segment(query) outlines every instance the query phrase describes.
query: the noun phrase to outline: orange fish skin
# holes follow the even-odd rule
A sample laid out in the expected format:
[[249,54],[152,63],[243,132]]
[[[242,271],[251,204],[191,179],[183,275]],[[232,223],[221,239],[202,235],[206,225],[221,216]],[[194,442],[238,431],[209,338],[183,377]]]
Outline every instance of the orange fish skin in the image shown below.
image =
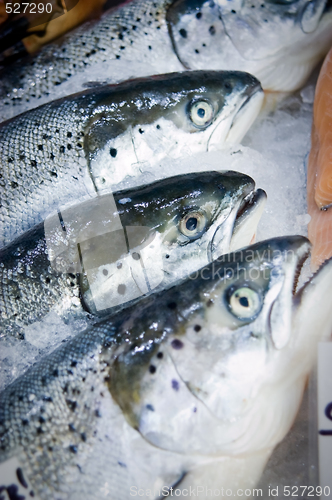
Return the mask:
[[311,266],[314,271],[327,259],[332,256],[332,136],[332,48],[325,60],[321,69],[315,92],[314,112],[311,141],[311,150],[309,155],[308,166],[307,192],[308,200],[308,211],[311,217],[311,220],[308,227],[308,236],[313,245],[311,260]]

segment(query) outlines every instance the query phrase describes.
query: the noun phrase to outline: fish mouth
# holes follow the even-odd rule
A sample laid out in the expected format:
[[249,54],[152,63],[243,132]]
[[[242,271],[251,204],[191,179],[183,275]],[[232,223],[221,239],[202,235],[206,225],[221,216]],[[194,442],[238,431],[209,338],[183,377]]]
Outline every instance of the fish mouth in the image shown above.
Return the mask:
[[225,241],[224,237],[225,231],[225,224],[229,224],[227,232],[229,235],[227,252],[231,252],[248,245],[253,241],[257,228],[257,226],[263,212],[267,196],[263,189],[251,190],[239,203],[237,210],[230,213],[227,220],[217,228],[210,243],[208,251],[208,261],[211,262],[225,252]]
[[243,138],[257,117],[259,113],[262,108],[264,99],[264,93],[260,85],[251,95],[247,96],[245,100],[241,105],[239,109],[236,113],[234,117],[229,131],[226,138],[225,142],[228,144],[232,144],[236,142],[240,142]]
[[207,145],[207,150],[210,150],[222,143],[228,145],[241,142],[241,141],[257,117],[262,107],[265,95],[259,82],[256,85],[247,90],[245,94],[229,117],[219,121],[210,136]]
[[234,251],[237,249],[250,244],[254,242],[256,232],[259,221],[264,211],[264,209],[267,198],[266,192],[262,189],[258,189],[250,193],[243,199],[236,214],[232,236],[230,244],[230,251]]

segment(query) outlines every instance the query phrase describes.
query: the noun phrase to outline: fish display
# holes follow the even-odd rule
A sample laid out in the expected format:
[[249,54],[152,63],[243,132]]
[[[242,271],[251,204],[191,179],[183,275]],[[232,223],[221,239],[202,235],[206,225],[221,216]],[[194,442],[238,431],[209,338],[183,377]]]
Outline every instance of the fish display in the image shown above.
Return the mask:
[[297,0],[289,2],[254,0],[218,2],[203,0],[192,2],[188,0],[158,0],[151,2],[144,0],[134,0],[104,14],[100,21],[87,23],[71,34],[66,35],[60,42],[44,47],[35,58],[18,62],[2,74],[0,83],[3,120],[39,104],[40,100],[50,100],[55,93],[63,95],[82,89],[82,85],[93,78],[102,81],[117,82],[130,78],[187,69],[238,70],[248,71],[261,80],[264,90],[291,91],[300,87],[318,62],[328,51],[332,42],[332,9],[330,0]]
[[322,262],[332,256],[332,214],[331,210],[332,202],[332,49],[325,60],[320,72],[316,88],[315,97],[311,149],[308,162],[307,192],[308,196],[308,211],[311,217],[308,229],[309,238],[313,244],[313,248],[311,262],[313,269],[317,269]]
[[17,117],[0,125],[0,157],[1,167],[0,190],[1,199],[0,216],[0,245],[4,245],[43,220],[50,213],[67,203],[93,196],[104,191],[112,191],[114,185],[129,176],[138,176],[142,163],[147,162],[153,170],[163,158],[173,159],[185,154],[208,150],[221,144],[236,142],[241,139],[259,112],[264,95],[257,79],[243,72],[212,72],[198,71],[178,73],[131,81],[115,86],[105,86],[52,102]]
[[248,176],[235,172],[202,172],[172,177],[145,186],[108,195],[74,206],[69,210],[57,213],[0,251],[0,337],[8,333],[23,337],[23,326],[42,319],[52,308],[67,321],[71,318],[87,314],[104,315],[160,288],[167,288],[231,249],[237,249],[249,244],[254,236],[265,204],[266,194],[262,189],[254,191],[254,181]]
[[298,235],[265,241],[219,258],[176,287],[143,299],[138,307],[129,308],[87,329],[32,367],[0,394],[0,491],[40,499],[67,500],[113,498],[126,500],[134,495],[157,500],[171,488],[179,490],[176,496],[184,497],[189,488],[195,488],[196,497],[205,498],[205,489],[197,489],[201,485],[218,490],[232,488],[234,498],[240,498],[239,489],[253,488],[272,449],[284,436],[292,424],[299,406],[307,375],[313,362],[316,342],[324,338],[332,325],[331,293],[332,261],[328,261],[310,281],[294,294],[298,272],[310,249],[308,240]]

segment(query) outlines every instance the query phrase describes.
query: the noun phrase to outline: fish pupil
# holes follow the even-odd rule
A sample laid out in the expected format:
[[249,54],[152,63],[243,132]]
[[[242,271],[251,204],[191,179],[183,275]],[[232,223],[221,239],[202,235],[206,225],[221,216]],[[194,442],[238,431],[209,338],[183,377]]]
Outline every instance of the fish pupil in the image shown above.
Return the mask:
[[205,110],[203,108],[199,108],[197,111],[197,113],[200,118],[204,118],[205,114]]
[[188,231],[194,231],[197,227],[197,218],[192,217],[188,219],[186,223],[186,227]]
[[245,307],[249,307],[249,302],[247,297],[241,297],[239,300],[239,301],[241,305],[241,306]]

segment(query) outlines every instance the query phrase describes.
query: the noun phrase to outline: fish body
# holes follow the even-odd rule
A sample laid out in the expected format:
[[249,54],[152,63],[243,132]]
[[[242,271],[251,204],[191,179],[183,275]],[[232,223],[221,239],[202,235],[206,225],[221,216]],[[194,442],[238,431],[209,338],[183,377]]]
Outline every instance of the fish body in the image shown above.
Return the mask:
[[313,245],[313,249],[311,263],[313,269],[317,269],[321,263],[332,255],[332,214],[331,210],[332,202],[332,51],[331,49],[321,69],[316,88],[315,94],[311,149],[308,162],[308,182],[307,186],[308,200],[308,209],[311,219],[308,228],[309,237]]
[[0,246],[6,245],[17,236],[40,222],[55,209],[60,209],[67,203],[94,196],[98,193],[113,190],[113,186],[128,176],[138,176],[142,163],[147,162],[154,170],[164,158],[176,158],[184,154],[207,150],[228,141],[237,142],[243,136],[258,113],[262,103],[263,94],[259,83],[253,76],[240,72],[206,72],[202,71],[167,75],[127,82],[117,86],[105,86],[52,102],[4,123],[0,127],[0,157],[1,167],[0,190],[1,197],[0,218],[1,233]]
[[238,248],[249,244],[254,236],[266,199],[265,191],[259,190],[254,193],[254,181],[248,176],[235,172],[215,172],[211,171],[176,176],[138,188],[100,196],[56,213],[0,251],[0,270],[1,282],[0,301],[1,319],[0,336],[6,333],[24,336],[24,326],[39,321],[52,309],[64,320],[87,315],[104,315],[160,288],[167,288],[213,260],[233,247]]
[[[0,476],[3,489],[14,486],[22,492],[21,484],[12,485],[4,471],[13,466],[38,499],[118,498],[127,499],[140,489],[140,496],[158,500],[161,487],[180,489],[176,495],[184,498],[186,489],[204,486],[216,488],[231,488],[235,497],[239,488],[250,488],[254,486],[272,449],[284,436],[292,424],[299,406],[307,374],[313,362],[316,341],[329,333],[332,321],[330,287],[332,269],[331,260],[294,296],[293,289],[301,262],[308,253],[309,243],[305,238],[293,236],[268,240],[218,259],[176,287],[142,300],[139,307],[129,308],[83,332],[31,368],[0,395]],[[197,498],[205,498],[205,491],[195,489]]]
[[36,57],[25,62],[20,61],[3,73],[1,81],[1,93],[3,118],[9,117],[50,98],[56,91],[58,96],[81,90],[83,82],[94,80],[116,82],[134,77],[187,69],[240,70],[248,71],[262,80],[263,88],[268,90],[291,91],[301,86],[315,65],[329,50],[332,39],[332,12],[330,2],[325,0],[284,2],[253,0],[220,2],[179,0],[174,2],[157,0],[152,3],[145,0],[134,0],[108,12],[98,21],[87,23],[57,43],[44,47]]

